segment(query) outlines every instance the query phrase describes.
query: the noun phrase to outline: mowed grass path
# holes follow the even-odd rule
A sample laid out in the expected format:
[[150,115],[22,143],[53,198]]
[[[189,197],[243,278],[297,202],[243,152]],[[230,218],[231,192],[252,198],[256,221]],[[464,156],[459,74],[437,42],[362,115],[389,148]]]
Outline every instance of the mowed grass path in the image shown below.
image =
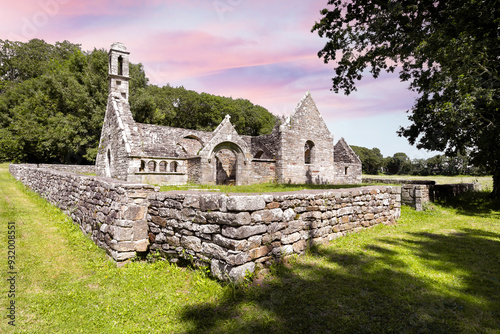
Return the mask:
[[[403,216],[396,226],[381,226],[336,240],[325,246],[312,250],[305,256],[292,258],[284,265],[274,266],[266,277],[238,286],[223,284],[210,279],[203,271],[179,267],[162,262],[150,263],[132,263],[118,269],[66,216],[15,181],[8,173],[6,163],[0,166],[0,250],[2,274],[7,272],[7,222],[15,222],[17,230],[16,333],[404,333],[500,333],[500,212],[496,204],[479,197],[465,202],[450,203],[419,213],[403,207]],[[3,276],[0,286],[1,309],[6,311],[8,286]],[[14,332],[2,314],[0,333]]]

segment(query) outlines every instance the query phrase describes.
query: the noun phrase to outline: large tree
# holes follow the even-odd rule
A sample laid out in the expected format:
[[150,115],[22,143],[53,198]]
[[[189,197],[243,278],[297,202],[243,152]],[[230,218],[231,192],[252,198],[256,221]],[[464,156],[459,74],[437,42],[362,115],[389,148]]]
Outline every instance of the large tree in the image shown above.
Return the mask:
[[493,174],[494,185],[492,195],[500,197],[500,150],[499,79],[500,45],[499,41],[500,25],[500,0],[331,0],[327,3],[333,7],[322,10],[322,19],[311,29],[329,40],[318,54],[326,62],[334,63],[333,91],[338,92],[342,89],[347,95],[355,89],[355,82],[368,72],[376,79],[382,71],[391,72],[399,70],[399,79],[409,82],[409,88],[419,94],[414,105],[408,112],[411,125],[398,131],[399,135],[405,137],[419,148],[443,151],[448,155],[469,154],[475,164],[483,167]]

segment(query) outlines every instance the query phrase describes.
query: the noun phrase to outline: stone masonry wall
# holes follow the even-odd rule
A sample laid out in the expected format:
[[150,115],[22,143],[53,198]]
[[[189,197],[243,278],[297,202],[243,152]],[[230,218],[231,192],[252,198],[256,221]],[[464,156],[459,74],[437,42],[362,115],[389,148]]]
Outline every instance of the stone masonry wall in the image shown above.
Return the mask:
[[381,223],[394,223],[400,215],[401,194],[400,187],[376,186],[352,189],[320,190],[258,195],[232,195],[192,192],[157,192],[158,188],[148,185],[130,183],[113,179],[80,175],[28,165],[11,164],[8,169],[14,177],[68,214],[95,243],[102,248],[117,262],[133,258],[138,252],[159,251],[166,257],[172,258],[187,257],[198,263],[208,263],[213,274],[222,279],[240,280],[247,272],[253,272],[257,266],[269,264],[287,255],[295,253],[300,254],[311,245],[323,243],[338,237]]
[[95,165],[76,165],[56,164],[32,164],[38,168],[45,168],[74,173],[81,174],[91,174],[96,173],[96,169]]
[[419,211],[423,210],[423,206],[428,203],[438,199],[443,199],[449,197],[453,197],[463,193],[474,191],[481,191],[481,183],[440,184],[436,184],[436,182],[431,180],[415,180],[393,179],[371,178],[363,178],[363,183],[389,183],[402,184],[401,199],[401,203],[412,207]]
[[237,280],[243,277],[247,271],[252,273],[258,265],[267,265],[287,255],[303,253],[308,246],[315,244],[320,244],[356,231],[381,223],[393,223],[400,217],[400,188],[383,186],[321,191],[312,191],[258,195],[195,194],[187,192],[161,192],[150,195],[151,203],[148,211],[150,247],[151,251],[158,251],[169,258],[188,257],[210,266],[212,272],[221,279],[228,278]]
[[422,211],[425,204],[431,201],[429,187],[428,185],[410,184],[403,184],[401,187],[401,203],[410,206],[414,208],[418,211]]
[[251,177],[256,183],[261,183],[276,182],[276,164],[275,160],[253,159],[251,163],[252,168],[252,172]]
[[9,169],[11,174],[29,188],[39,194],[49,202],[61,209],[77,223],[85,234],[88,234],[97,245],[102,248],[116,261],[122,261],[134,257],[137,252],[144,252],[148,250],[148,225],[146,219],[146,212],[149,204],[148,193],[156,191],[153,186],[132,184],[117,180],[72,174],[66,172],[36,167],[36,165],[20,165],[10,164]]
[[357,184],[361,183],[362,179],[362,166],[360,163],[356,163],[334,162],[334,180],[335,184]]

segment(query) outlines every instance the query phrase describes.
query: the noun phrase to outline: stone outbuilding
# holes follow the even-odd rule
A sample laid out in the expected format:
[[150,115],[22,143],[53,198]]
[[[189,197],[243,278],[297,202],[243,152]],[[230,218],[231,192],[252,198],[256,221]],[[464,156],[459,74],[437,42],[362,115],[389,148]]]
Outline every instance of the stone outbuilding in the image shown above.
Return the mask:
[[361,162],[354,152],[342,137],[334,146],[334,139],[327,127],[309,92],[300,101],[292,115],[282,122],[277,123],[271,134],[259,136],[247,136],[237,134],[228,115],[213,132],[137,123],[133,119],[128,101],[129,95],[129,53],[123,43],[114,43],[109,50],[109,97],[96,162],[97,175],[133,182],[157,184],[233,184],[238,185],[269,182],[303,184],[352,184],[361,183]]

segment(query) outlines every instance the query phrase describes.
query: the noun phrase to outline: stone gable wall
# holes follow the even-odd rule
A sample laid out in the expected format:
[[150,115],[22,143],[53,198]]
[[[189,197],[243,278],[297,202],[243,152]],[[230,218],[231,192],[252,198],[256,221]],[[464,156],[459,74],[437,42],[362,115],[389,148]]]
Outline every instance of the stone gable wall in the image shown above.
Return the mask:
[[[279,183],[287,183],[332,184],[334,180],[333,162],[334,156],[334,148],[333,137],[326,126],[317,108],[309,94],[306,94],[294,113],[290,117],[290,121],[279,126],[279,136],[276,161],[277,161],[277,174]],[[305,147],[307,142],[312,142],[314,145],[311,156],[311,161],[308,165],[305,161]]]
[[[122,104],[110,97],[107,107],[105,121],[103,125],[98,152],[96,159],[96,170],[97,176],[106,177],[109,168],[109,176],[122,180],[127,180],[129,172],[128,168],[129,162],[129,154],[130,146],[128,146],[128,139],[125,130],[127,125],[123,116],[119,115],[118,104]],[[111,160],[108,159],[108,150]]]

